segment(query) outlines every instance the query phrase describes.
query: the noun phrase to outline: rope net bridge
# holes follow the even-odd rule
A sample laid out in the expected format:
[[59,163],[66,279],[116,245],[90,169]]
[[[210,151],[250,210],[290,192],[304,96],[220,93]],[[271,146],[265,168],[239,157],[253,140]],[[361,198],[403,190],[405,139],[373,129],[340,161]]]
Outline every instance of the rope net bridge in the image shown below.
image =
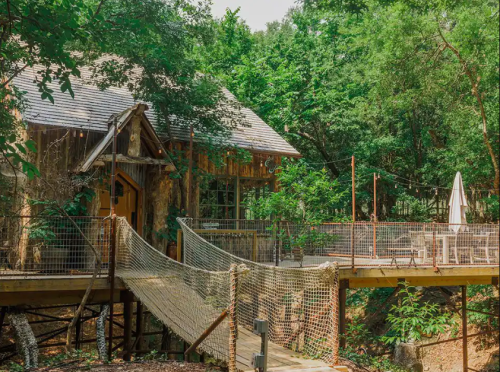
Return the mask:
[[322,361],[319,365],[338,364],[338,302],[339,274],[337,265],[328,263],[318,267],[305,269],[274,267],[256,263],[232,255],[208,242],[190,228],[190,219],[178,219],[183,231],[184,263],[180,263],[167,257],[143,240],[124,219],[119,219],[118,224],[116,273],[141,302],[161,321],[187,342],[194,344],[206,330],[218,324],[208,336],[198,345],[198,349],[227,363],[230,371],[249,369],[251,355],[259,349],[249,349],[257,343],[258,336],[251,333],[255,319],[267,320],[269,324],[269,365],[272,366],[272,357],[278,364],[278,359],[291,355],[290,350],[303,356]]

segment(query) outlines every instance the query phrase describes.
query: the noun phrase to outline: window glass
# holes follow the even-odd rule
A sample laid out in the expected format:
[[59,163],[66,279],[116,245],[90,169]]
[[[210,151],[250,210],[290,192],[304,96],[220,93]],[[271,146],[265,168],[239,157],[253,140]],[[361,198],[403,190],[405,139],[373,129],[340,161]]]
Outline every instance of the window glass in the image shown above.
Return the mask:
[[236,195],[235,191],[236,179],[227,178],[220,178],[210,182],[206,188],[200,191],[200,218],[226,219],[236,219]]
[[250,220],[256,219],[254,213],[250,210],[248,206],[255,201],[265,196],[271,192],[271,185],[269,181],[265,180],[242,179],[240,182],[240,218]]

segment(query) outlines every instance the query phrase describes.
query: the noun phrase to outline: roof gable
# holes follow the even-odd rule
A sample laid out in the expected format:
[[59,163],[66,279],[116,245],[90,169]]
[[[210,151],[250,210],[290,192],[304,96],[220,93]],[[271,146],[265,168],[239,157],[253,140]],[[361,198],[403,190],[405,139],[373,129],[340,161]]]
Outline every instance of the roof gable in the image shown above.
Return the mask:
[[[86,172],[93,165],[109,146],[113,141],[115,132],[114,127],[116,121],[116,128],[118,133],[122,132],[126,127],[134,125],[134,119],[139,120],[140,129],[139,134],[138,142],[136,142],[139,147],[142,143],[148,148],[151,155],[154,159],[161,159],[166,161],[157,164],[171,165],[167,152],[152,125],[145,115],[145,111],[149,110],[146,104],[137,104],[116,115],[109,118],[108,122],[108,132],[104,137],[89,153],[78,166],[76,172]],[[133,154],[139,163],[138,157],[139,153]],[[131,140],[135,140],[132,137],[136,133],[131,133]],[[122,158],[125,155],[121,154]]]

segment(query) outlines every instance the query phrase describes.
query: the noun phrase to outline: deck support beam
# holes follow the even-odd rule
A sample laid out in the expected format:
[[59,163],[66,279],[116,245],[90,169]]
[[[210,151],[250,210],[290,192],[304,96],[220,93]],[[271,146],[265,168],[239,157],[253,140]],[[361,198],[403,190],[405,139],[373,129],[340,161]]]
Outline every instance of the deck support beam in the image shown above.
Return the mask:
[[340,340],[339,345],[342,349],[346,347],[346,340],[345,336],[346,332],[346,296],[347,288],[349,288],[349,280],[340,280],[339,293],[339,336]]
[[129,291],[124,292],[123,303],[124,328],[123,361],[130,361],[132,352],[132,326],[133,304],[133,294]]
[[467,286],[461,286],[462,292],[462,321],[463,335],[462,339],[463,357],[463,371],[466,372],[468,371],[468,364],[467,331]]
[[143,331],[144,333],[144,307],[142,303],[143,302],[138,301],[137,303],[136,320],[136,339],[135,344],[136,356],[138,356],[142,353],[138,352],[145,349],[144,344]]

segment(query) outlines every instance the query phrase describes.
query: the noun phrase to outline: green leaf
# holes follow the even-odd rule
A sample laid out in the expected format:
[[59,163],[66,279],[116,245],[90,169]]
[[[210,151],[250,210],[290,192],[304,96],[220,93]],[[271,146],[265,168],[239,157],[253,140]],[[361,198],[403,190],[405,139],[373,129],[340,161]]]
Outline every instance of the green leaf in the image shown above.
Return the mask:
[[27,154],[27,152],[24,146],[18,143],[15,144],[15,145],[20,152],[24,154]]
[[36,143],[34,140],[28,140],[25,142],[25,146],[32,152],[35,153],[37,152]]

